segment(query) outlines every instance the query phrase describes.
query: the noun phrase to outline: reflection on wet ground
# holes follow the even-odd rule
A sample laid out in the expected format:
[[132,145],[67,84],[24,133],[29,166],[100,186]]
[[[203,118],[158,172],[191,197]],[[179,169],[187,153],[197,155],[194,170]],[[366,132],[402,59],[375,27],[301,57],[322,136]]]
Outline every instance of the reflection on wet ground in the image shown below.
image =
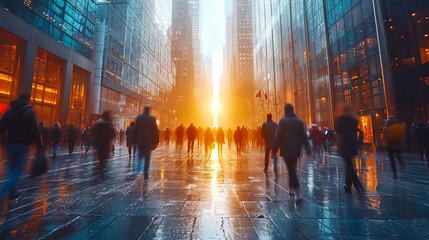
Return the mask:
[[[300,160],[298,173],[304,198],[303,204],[296,205],[288,193],[287,172],[284,163],[280,162],[278,174],[274,174],[272,166],[266,175],[263,171],[263,152],[252,149],[237,157],[234,149],[224,149],[223,157],[218,157],[216,149],[210,157],[204,156],[204,151],[200,148],[193,154],[177,151],[172,146],[168,149],[160,148],[153,152],[149,181],[129,177],[133,170],[134,161],[130,161],[124,147],[109,162],[106,173],[103,178],[94,167],[92,155],[77,153],[71,158],[64,155],[55,163],[44,177],[32,179],[24,175],[19,183],[21,198],[2,206],[0,218],[0,239],[224,239],[429,239],[429,166],[415,155],[405,155],[406,167],[399,170],[399,180],[394,180],[386,153],[368,154],[356,160],[359,177],[367,190],[364,194],[346,194],[343,189],[344,174],[342,160],[336,156],[325,156],[309,160]],[[0,175],[3,176],[4,168],[4,160],[0,164]]]

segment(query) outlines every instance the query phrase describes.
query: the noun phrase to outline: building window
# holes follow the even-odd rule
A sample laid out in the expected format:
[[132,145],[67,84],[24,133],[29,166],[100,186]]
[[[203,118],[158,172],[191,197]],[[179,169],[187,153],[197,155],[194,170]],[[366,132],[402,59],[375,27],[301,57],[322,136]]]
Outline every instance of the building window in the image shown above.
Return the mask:
[[74,122],[76,126],[82,126],[85,120],[86,106],[86,98],[88,86],[90,79],[90,73],[76,66],[73,66],[72,85],[70,94],[69,111],[69,122]]

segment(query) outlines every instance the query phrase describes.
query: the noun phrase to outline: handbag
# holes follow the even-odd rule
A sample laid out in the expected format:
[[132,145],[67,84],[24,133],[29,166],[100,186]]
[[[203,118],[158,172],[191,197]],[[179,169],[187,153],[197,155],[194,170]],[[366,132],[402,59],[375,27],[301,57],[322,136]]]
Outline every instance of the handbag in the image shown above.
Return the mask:
[[36,157],[32,164],[31,173],[31,175],[30,176],[34,178],[42,175],[48,170],[48,164],[44,151],[42,147],[37,148]]

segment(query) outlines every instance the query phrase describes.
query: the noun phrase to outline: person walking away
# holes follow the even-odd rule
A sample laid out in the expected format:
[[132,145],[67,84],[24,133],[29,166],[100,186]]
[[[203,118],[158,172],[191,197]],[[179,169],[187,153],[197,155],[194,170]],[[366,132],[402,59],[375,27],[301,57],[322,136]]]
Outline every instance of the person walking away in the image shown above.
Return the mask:
[[396,166],[395,155],[401,167],[405,165],[402,158],[401,147],[404,135],[404,129],[398,121],[392,116],[386,120],[385,126],[383,129],[383,139],[385,144],[386,150],[388,154],[392,170],[393,170],[393,178],[397,180],[397,170]]
[[421,160],[429,162],[429,127],[425,125],[422,121],[418,123],[415,129],[415,135],[417,142]]
[[276,153],[280,147],[280,156],[282,156],[288,169],[289,175],[289,186],[293,190],[295,197],[295,202],[302,202],[302,195],[299,183],[296,172],[297,159],[300,157],[301,151],[303,145],[308,156],[310,153],[310,147],[307,138],[306,132],[304,126],[304,122],[295,115],[293,106],[290,104],[286,104],[284,107],[285,116],[280,120],[276,130],[272,151],[273,159],[277,158]]
[[234,133],[234,141],[236,145],[237,156],[238,155],[242,154],[241,153],[242,148],[243,136],[242,132],[239,126],[237,126],[237,128]]
[[331,153],[331,152],[330,148],[334,138],[334,132],[327,127],[325,127],[324,130],[323,134],[324,136],[325,145],[324,149],[326,154],[330,155]]
[[199,125],[198,132],[198,137],[197,135],[198,141],[198,147],[201,147],[203,143],[204,135],[204,129],[200,126]]
[[89,153],[88,152],[91,145],[91,129],[90,127],[86,127],[83,131],[82,136],[83,145],[85,149],[85,153]]
[[98,162],[98,168],[101,173],[101,176],[104,176],[104,169],[107,161],[110,157],[111,149],[113,144],[112,143],[116,135],[115,130],[112,123],[113,118],[110,111],[107,110],[102,113],[102,117],[98,120],[96,122],[93,127],[91,131],[91,136],[92,136]]
[[[272,152],[274,140],[275,135],[277,127],[277,123],[272,120],[272,114],[267,114],[267,121],[262,125],[261,132],[260,136],[264,139],[265,145],[265,152],[264,163],[264,167],[263,171],[266,173],[268,169],[270,154],[270,152]],[[277,171],[277,162],[274,162],[273,165],[274,171]]]
[[357,143],[358,155],[361,156],[363,152],[364,138],[364,131],[362,131],[359,127],[357,130]]
[[315,159],[315,157],[320,155],[322,146],[323,137],[321,132],[316,124],[312,124],[312,125],[309,131],[310,138],[312,142],[313,152],[313,159]]
[[120,142],[119,140],[119,145],[122,146],[125,133],[122,128],[121,130],[120,128],[119,134],[119,138]]
[[180,124],[176,129],[176,133],[175,131],[176,137],[176,150],[181,150],[183,146],[184,134],[184,129],[183,124]]
[[211,155],[211,154],[214,142],[215,142],[215,139],[213,133],[210,128],[211,127],[207,127],[205,131],[204,138],[205,149],[205,153],[209,158]]
[[53,147],[52,159],[55,160],[56,160],[58,151],[59,149],[59,143],[63,141],[62,140],[61,126],[59,122],[55,122],[50,132],[50,142],[52,143]]
[[31,105],[29,103],[29,96],[26,94],[22,94],[19,98],[11,102],[9,109],[0,120],[0,135],[6,132],[5,147],[7,161],[6,164],[6,181],[3,182],[0,188],[0,193],[1,205],[2,203],[7,194],[9,200],[17,200],[20,196],[17,187],[17,183],[22,171],[26,164],[30,147],[33,142],[36,145],[39,151],[43,151],[42,141],[34,112]]
[[43,122],[39,122],[39,132],[41,136],[43,148],[43,151],[46,151],[46,149],[49,144],[49,130],[45,127]]
[[218,157],[221,158],[222,158],[223,149],[223,145],[225,142],[225,134],[222,128],[223,127],[220,127],[217,132],[216,138],[216,142],[218,147]]
[[126,132],[126,144],[128,148],[129,158],[130,160],[132,155],[134,159],[136,155],[136,151],[135,126],[135,122],[131,122],[130,124],[131,125],[127,127]]
[[198,134],[197,129],[193,124],[192,122],[189,127],[188,127],[186,132],[187,136],[187,149],[188,153],[193,153],[194,149],[194,144]]
[[143,172],[144,176],[144,180],[148,180],[149,178],[148,174],[150,162],[151,151],[155,150],[159,142],[159,132],[155,117],[150,115],[150,107],[145,105],[143,114],[137,117],[136,124],[135,135],[136,133],[136,141],[138,148],[138,158],[136,172],[137,176],[141,176],[142,168],[141,163],[143,156],[145,160]]
[[69,151],[69,156],[71,156],[74,150],[75,143],[77,135],[77,129],[76,129],[74,124],[72,121],[69,126],[67,130],[68,145]]
[[232,128],[229,128],[227,134],[228,148],[231,149],[232,142],[233,138],[233,133],[231,129]]
[[350,106],[345,104],[342,107],[342,114],[336,118],[335,123],[335,131],[337,135],[338,143],[338,152],[340,156],[344,159],[345,165],[345,169],[346,175],[344,188],[347,193],[351,193],[352,184],[357,191],[365,191],[357,175],[353,165],[353,159],[357,154],[357,139],[356,135],[358,127],[358,122]]
[[166,146],[166,148],[170,148],[169,147],[171,136],[171,130],[167,127],[165,130],[165,134],[164,138]]

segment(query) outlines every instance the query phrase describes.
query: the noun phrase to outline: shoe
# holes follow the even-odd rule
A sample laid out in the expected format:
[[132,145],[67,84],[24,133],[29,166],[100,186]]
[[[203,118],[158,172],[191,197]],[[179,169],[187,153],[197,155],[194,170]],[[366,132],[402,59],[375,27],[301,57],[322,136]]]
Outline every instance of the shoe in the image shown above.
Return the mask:
[[302,194],[300,190],[300,188],[296,188],[295,190],[294,188],[295,198],[295,202],[298,203],[302,202],[303,200]]
[[11,201],[18,200],[20,198],[20,194],[19,193],[15,193],[17,194],[9,195],[8,200]]
[[345,185],[344,188],[345,192],[349,194],[353,193],[351,191],[351,187],[349,187]]

